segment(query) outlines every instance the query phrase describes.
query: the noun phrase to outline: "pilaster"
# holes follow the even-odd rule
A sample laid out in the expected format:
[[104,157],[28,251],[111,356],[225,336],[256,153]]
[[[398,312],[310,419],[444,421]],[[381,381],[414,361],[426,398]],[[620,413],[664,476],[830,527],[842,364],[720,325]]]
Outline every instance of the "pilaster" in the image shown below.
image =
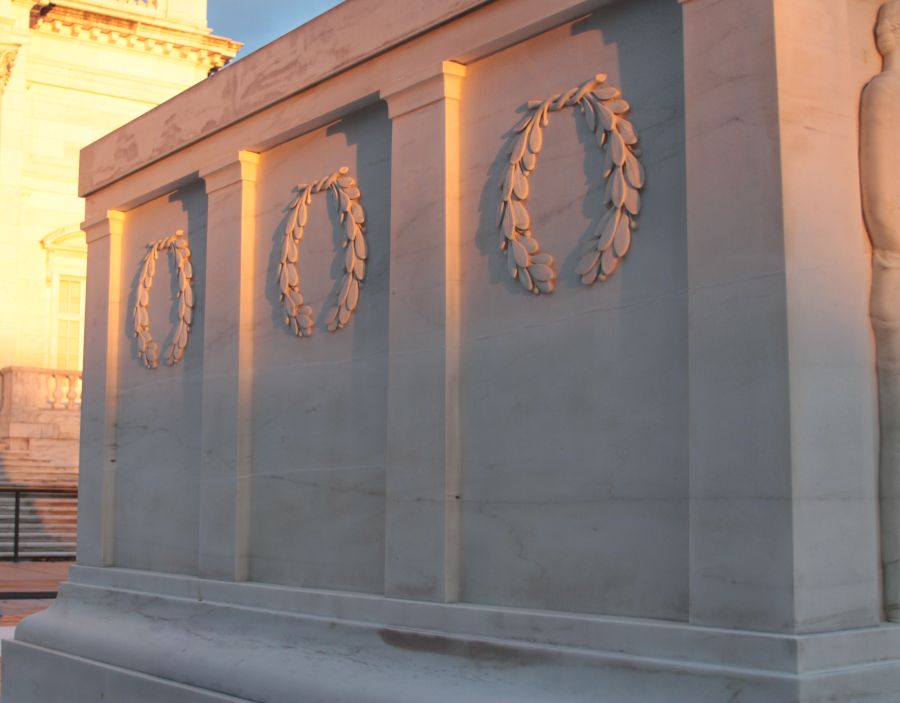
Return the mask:
[[77,540],[77,564],[92,566],[112,566],[114,562],[114,515],[117,405],[118,401],[118,359],[121,334],[121,240],[125,216],[123,212],[110,210],[103,219],[82,224],[88,245],[86,307],[93,312],[87,317],[85,327],[80,451],[80,465]]
[[459,600],[460,482],[459,427],[459,103],[465,67],[448,61],[381,90],[381,97],[387,101],[392,125],[391,293],[390,297],[387,480],[386,568],[385,589],[389,597],[448,602]]
[[759,631],[802,633],[865,627],[879,622],[877,538],[874,359],[868,321],[868,252],[861,220],[856,158],[858,96],[850,88],[846,4],[822,0],[692,0],[684,5],[689,284],[691,563],[691,624]]
[[252,348],[253,244],[255,221],[255,188],[258,154],[241,150],[200,171],[208,196],[207,264],[205,298],[201,460],[199,575],[204,578],[235,581],[245,581],[248,576],[250,433],[252,377]]

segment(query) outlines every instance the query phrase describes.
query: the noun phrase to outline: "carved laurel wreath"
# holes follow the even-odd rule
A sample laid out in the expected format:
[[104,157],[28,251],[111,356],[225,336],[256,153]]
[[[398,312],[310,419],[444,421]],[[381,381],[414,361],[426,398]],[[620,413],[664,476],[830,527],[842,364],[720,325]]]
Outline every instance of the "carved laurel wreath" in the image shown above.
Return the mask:
[[194,298],[192,286],[192,265],[190,261],[191,252],[183,235],[183,230],[178,230],[174,235],[151,243],[148,251],[144,258],[139,280],[135,306],[133,314],[134,333],[139,342],[139,354],[148,368],[154,369],[158,366],[159,350],[150,333],[148,309],[149,295],[156,269],[156,263],[159,253],[167,249],[173,255],[178,273],[179,299],[178,321],[172,343],[166,348],[165,355],[168,365],[174,365],[182,358],[188,339],[193,312]]
[[344,275],[337,295],[336,304],[329,309],[326,320],[329,331],[334,331],[346,325],[357,305],[364,275],[367,246],[364,235],[366,231],[364,210],[358,202],[360,192],[353,178],[346,175],[350,169],[342,167],[338,171],[311,184],[298,184],[298,194],[289,207],[293,211],[288,219],[281,248],[281,259],[278,272],[278,282],[285,311],[285,323],[293,328],[298,336],[311,336],[313,329],[312,309],[304,301],[299,286],[299,278],[296,267],[298,247],[307,219],[307,208],[316,192],[331,191],[346,232],[344,266]]
[[645,180],[644,170],[637,158],[641,152],[635,147],[638,137],[633,125],[621,115],[629,110],[629,104],[620,98],[620,91],[613,87],[600,87],[607,75],[599,74],[578,87],[541,101],[529,101],[529,112],[514,129],[519,135],[509,146],[510,165],[500,184],[501,196],[498,224],[501,234],[501,249],[506,249],[509,272],[525,289],[536,293],[552,293],[554,286],[553,256],[539,252],[539,244],[530,231],[530,217],[524,203],[529,194],[529,176],[536,166],[536,157],[542,146],[542,128],[549,125],[548,114],[567,106],[580,105],[589,129],[596,134],[598,145],[605,150],[604,176],[607,180],[604,202],[607,207],[594,236],[584,247],[576,270],[585,285],[590,285],[599,277],[601,281],[613,273],[619,260],[629,249],[632,230],[638,228],[634,218],[640,210],[640,196],[638,192]]

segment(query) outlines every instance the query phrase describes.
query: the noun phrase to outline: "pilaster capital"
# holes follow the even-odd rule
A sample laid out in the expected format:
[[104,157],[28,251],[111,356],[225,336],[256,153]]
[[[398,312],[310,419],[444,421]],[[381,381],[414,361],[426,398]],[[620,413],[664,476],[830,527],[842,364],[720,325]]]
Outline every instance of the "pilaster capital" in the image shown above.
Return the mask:
[[230,154],[216,162],[201,169],[199,175],[205,181],[207,194],[220,190],[228,186],[241,182],[255,182],[257,178],[259,155],[248,151],[238,151]]
[[19,49],[22,44],[0,42],[0,94],[5,89],[11,75]]
[[121,236],[123,232],[125,213],[121,211],[113,210],[109,210],[101,217],[97,219],[81,223],[81,229],[85,232],[86,240],[88,244],[108,236]]
[[388,86],[380,91],[380,97],[388,103],[389,117],[393,119],[409,112],[444,99],[460,100],[462,79],[466,76],[466,66],[450,61],[444,61],[439,64],[407,78],[402,79]]

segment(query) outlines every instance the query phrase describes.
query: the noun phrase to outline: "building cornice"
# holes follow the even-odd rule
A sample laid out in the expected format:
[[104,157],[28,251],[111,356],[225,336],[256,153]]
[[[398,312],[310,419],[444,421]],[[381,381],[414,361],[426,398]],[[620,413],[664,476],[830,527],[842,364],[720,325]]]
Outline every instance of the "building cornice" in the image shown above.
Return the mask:
[[54,5],[31,8],[30,27],[33,31],[44,34],[54,34],[131,49],[143,50],[149,52],[193,61],[208,68],[219,68],[227,64],[236,54],[242,44],[226,38],[214,36],[203,32],[185,30],[151,20],[136,20],[58,3]]

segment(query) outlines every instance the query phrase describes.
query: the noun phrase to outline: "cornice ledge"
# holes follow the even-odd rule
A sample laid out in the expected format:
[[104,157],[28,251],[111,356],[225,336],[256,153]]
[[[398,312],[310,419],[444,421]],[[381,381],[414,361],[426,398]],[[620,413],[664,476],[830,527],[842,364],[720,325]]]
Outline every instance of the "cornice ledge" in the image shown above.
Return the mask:
[[396,81],[380,91],[380,97],[388,103],[389,117],[393,119],[409,112],[444,99],[460,100],[462,79],[466,76],[466,66],[450,61],[444,61],[414,75]]
[[124,226],[125,213],[117,210],[109,210],[102,216],[92,220],[81,222],[80,227],[85,234],[87,245],[108,236],[121,236],[123,232]]
[[[500,23],[507,29],[474,38],[455,33],[452,45],[442,57],[428,50],[429,62],[449,58],[464,65],[559,25],[586,15],[617,0],[526,0],[527,12],[516,12],[503,0],[431,0],[426,3],[413,3],[403,12],[398,14],[392,4],[374,0],[347,0],[224,70],[209,80],[203,81],[82,149],[78,194],[85,198],[168,156],[324,82],[329,81],[381,55],[386,54],[430,32],[452,26],[456,21],[478,22],[467,18],[483,8],[491,13],[491,24]],[[160,126],[175,119],[181,128],[178,134],[162,141],[138,139],[137,135],[160,131]],[[123,159],[118,146],[123,140],[133,141],[139,148]],[[350,101],[375,99],[376,92],[351,96]],[[245,146],[260,145],[271,140],[262,138]],[[182,107],[189,102],[193,105],[189,115]],[[242,95],[241,101],[233,101],[233,95]],[[372,26],[384,28],[379,32],[371,31]]]
[[32,30],[133,49],[137,49],[172,57],[192,60],[209,68],[220,68],[226,65],[244,44],[198,31],[189,31],[154,22],[154,18],[128,19],[109,14],[56,5],[44,15],[32,9],[30,25]]
[[209,194],[234,184],[244,182],[255,182],[257,177],[257,168],[259,160],[259,154],[247,151],[241,151],[232,153],[200,170],[199,175],[206,183],[206,192]]

